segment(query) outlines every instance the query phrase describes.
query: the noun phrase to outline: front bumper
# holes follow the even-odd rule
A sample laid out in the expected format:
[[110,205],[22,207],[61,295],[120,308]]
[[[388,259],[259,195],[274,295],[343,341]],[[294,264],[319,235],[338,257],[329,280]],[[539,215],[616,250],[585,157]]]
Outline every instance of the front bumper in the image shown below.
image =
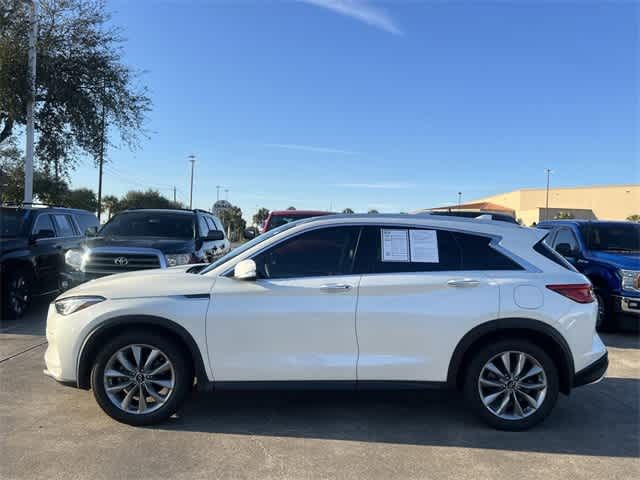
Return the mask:
[[614,296],[614,305],[616,312],[622,314],[640,316],[640,297],[620,296]]
[[577,387],[594,383],[596,383],[603,379],[606,373],[609,364],[608,357],[608,353],[605,352],[603,356],[594,362],[575,374],[573,382],[573,387]]

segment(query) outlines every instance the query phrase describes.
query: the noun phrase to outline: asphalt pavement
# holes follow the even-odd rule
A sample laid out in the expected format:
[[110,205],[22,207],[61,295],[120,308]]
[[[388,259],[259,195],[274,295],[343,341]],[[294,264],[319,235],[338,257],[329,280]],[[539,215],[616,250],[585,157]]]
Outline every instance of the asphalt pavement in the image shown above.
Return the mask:
[[456,393],[443,391],[403,392],[257,392],[193,394],[181,412],[165,424],[142,428],[119,424],[102,413],[89,392],[61,386],[42,374],[43,365],[46,302],[40,302],[19,322],[0,322],[0,479],[210,479],[221,478],[246,479],[486,479],[640,479],[640,341],[635,334],[605,335],[611,361],[608,377],[599,384],[575,389],[569,397],[561,396],[555,411],[543,424],[528,432],[513,433],[493,431],[474,418]]

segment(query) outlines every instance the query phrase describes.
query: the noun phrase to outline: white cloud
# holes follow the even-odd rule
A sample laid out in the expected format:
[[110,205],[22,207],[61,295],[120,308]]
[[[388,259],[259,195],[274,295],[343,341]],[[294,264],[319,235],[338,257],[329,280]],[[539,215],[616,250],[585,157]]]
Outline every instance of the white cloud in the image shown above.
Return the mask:
[[384,11],[372,5],[367,0],[299,0],[299,1],[330,10],[342,15],[350,17],[365,23],[374,27],[396,35],[402,35],[403,33],[392,18]]
[[407,189],[415,187],[415,185],[409,183],[393,182],[382,182],[378,183],[342,183],[334,184],[332,185],[338,187],[351,188],[374,189]]
[[360,153],[341,149],[330,148],[314,146],[294,144],[290,144],[268,143],[269,144],[264,144],[264,146],[284,149],[299,150],[311,152],[322,153],[330,153],[352,155],[356,155]]

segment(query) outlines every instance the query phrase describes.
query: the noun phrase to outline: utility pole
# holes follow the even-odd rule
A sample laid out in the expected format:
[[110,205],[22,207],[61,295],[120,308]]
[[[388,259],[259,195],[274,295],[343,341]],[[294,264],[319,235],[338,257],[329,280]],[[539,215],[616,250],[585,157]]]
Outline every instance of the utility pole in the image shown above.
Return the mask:
[[27,108],[26,147],[25,172],[24,197],[24,203],[29,203],[33,201],[33,170],[34,148],[34,115],[36,96],[36,47],[38,27],[37,20],[37,6],[35,0],[30,0],[30,27],[28,45],[28,72],[30,93]]
[[546,176],[546,204],[545,211],[544,220],[548,220],[549,210],[548,212],[549,206],[549,193],[550,179],[550,175],[553,171],[549,168],[545,168]]
[[173,191],[173,202],[176,203],[177,203],[176,191],[176,187],[174,184]]
[[193,185],[194,173],[195,155],[192,154],[188,156],[189,160],[191,163],[191,173],[190,192],[190,196],[189,209],[193,209]]
[[461,201],[462,193],[460,190],[458,193],[458,206],[462,205],[461,204]]
[[101,125],[101,139],[99,157],[99,180],[97,202],[97,216],[98,222],[100,222],[101,216],[101,210],[102,188],[103,168],[104,154],[105,132],[106,127],[105,120],[106,112],[104,102],[105,84],[103,79],[103,97]]
[[216,198],[218,202],[220,198],[219,197],[220,190],[221,186],[220,185],[216,185],[217,196]]

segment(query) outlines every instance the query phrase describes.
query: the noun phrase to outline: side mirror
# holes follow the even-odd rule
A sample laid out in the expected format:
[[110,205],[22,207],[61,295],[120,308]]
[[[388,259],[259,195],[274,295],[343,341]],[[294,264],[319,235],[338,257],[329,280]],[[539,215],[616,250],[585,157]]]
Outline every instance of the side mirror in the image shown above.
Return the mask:
[[257,278],[256,269],[256,265],[254,261],[250,259],[246,259],[236,264],[234,268],[234,278],[240,280],[254,280]]
[[208,234],[205,236],[204,240],[209,241],[217,241],[224,240],[224,234],[225,233],[220,230],[209,230]]
[[85,231],[85,235],[88,237],[93,237],[97,236],[98,232],[98,227],[96,226],[91,226],[93,227],[88,227]]
[[250,228],[246,228],[243,232],[243,237],[248,240],[250,240],[256,237],[257,235],[256,229],[251,227]]
[[563,256],[564,257],[574,257],[576,256],[576,252],[571,248],[570,244],[566,243],[558,243],[555,248],[556,252]]
[[55,233],[53,230],[49,229],[42,229],[31,236],[32,240],[36,240],[55,237]]

